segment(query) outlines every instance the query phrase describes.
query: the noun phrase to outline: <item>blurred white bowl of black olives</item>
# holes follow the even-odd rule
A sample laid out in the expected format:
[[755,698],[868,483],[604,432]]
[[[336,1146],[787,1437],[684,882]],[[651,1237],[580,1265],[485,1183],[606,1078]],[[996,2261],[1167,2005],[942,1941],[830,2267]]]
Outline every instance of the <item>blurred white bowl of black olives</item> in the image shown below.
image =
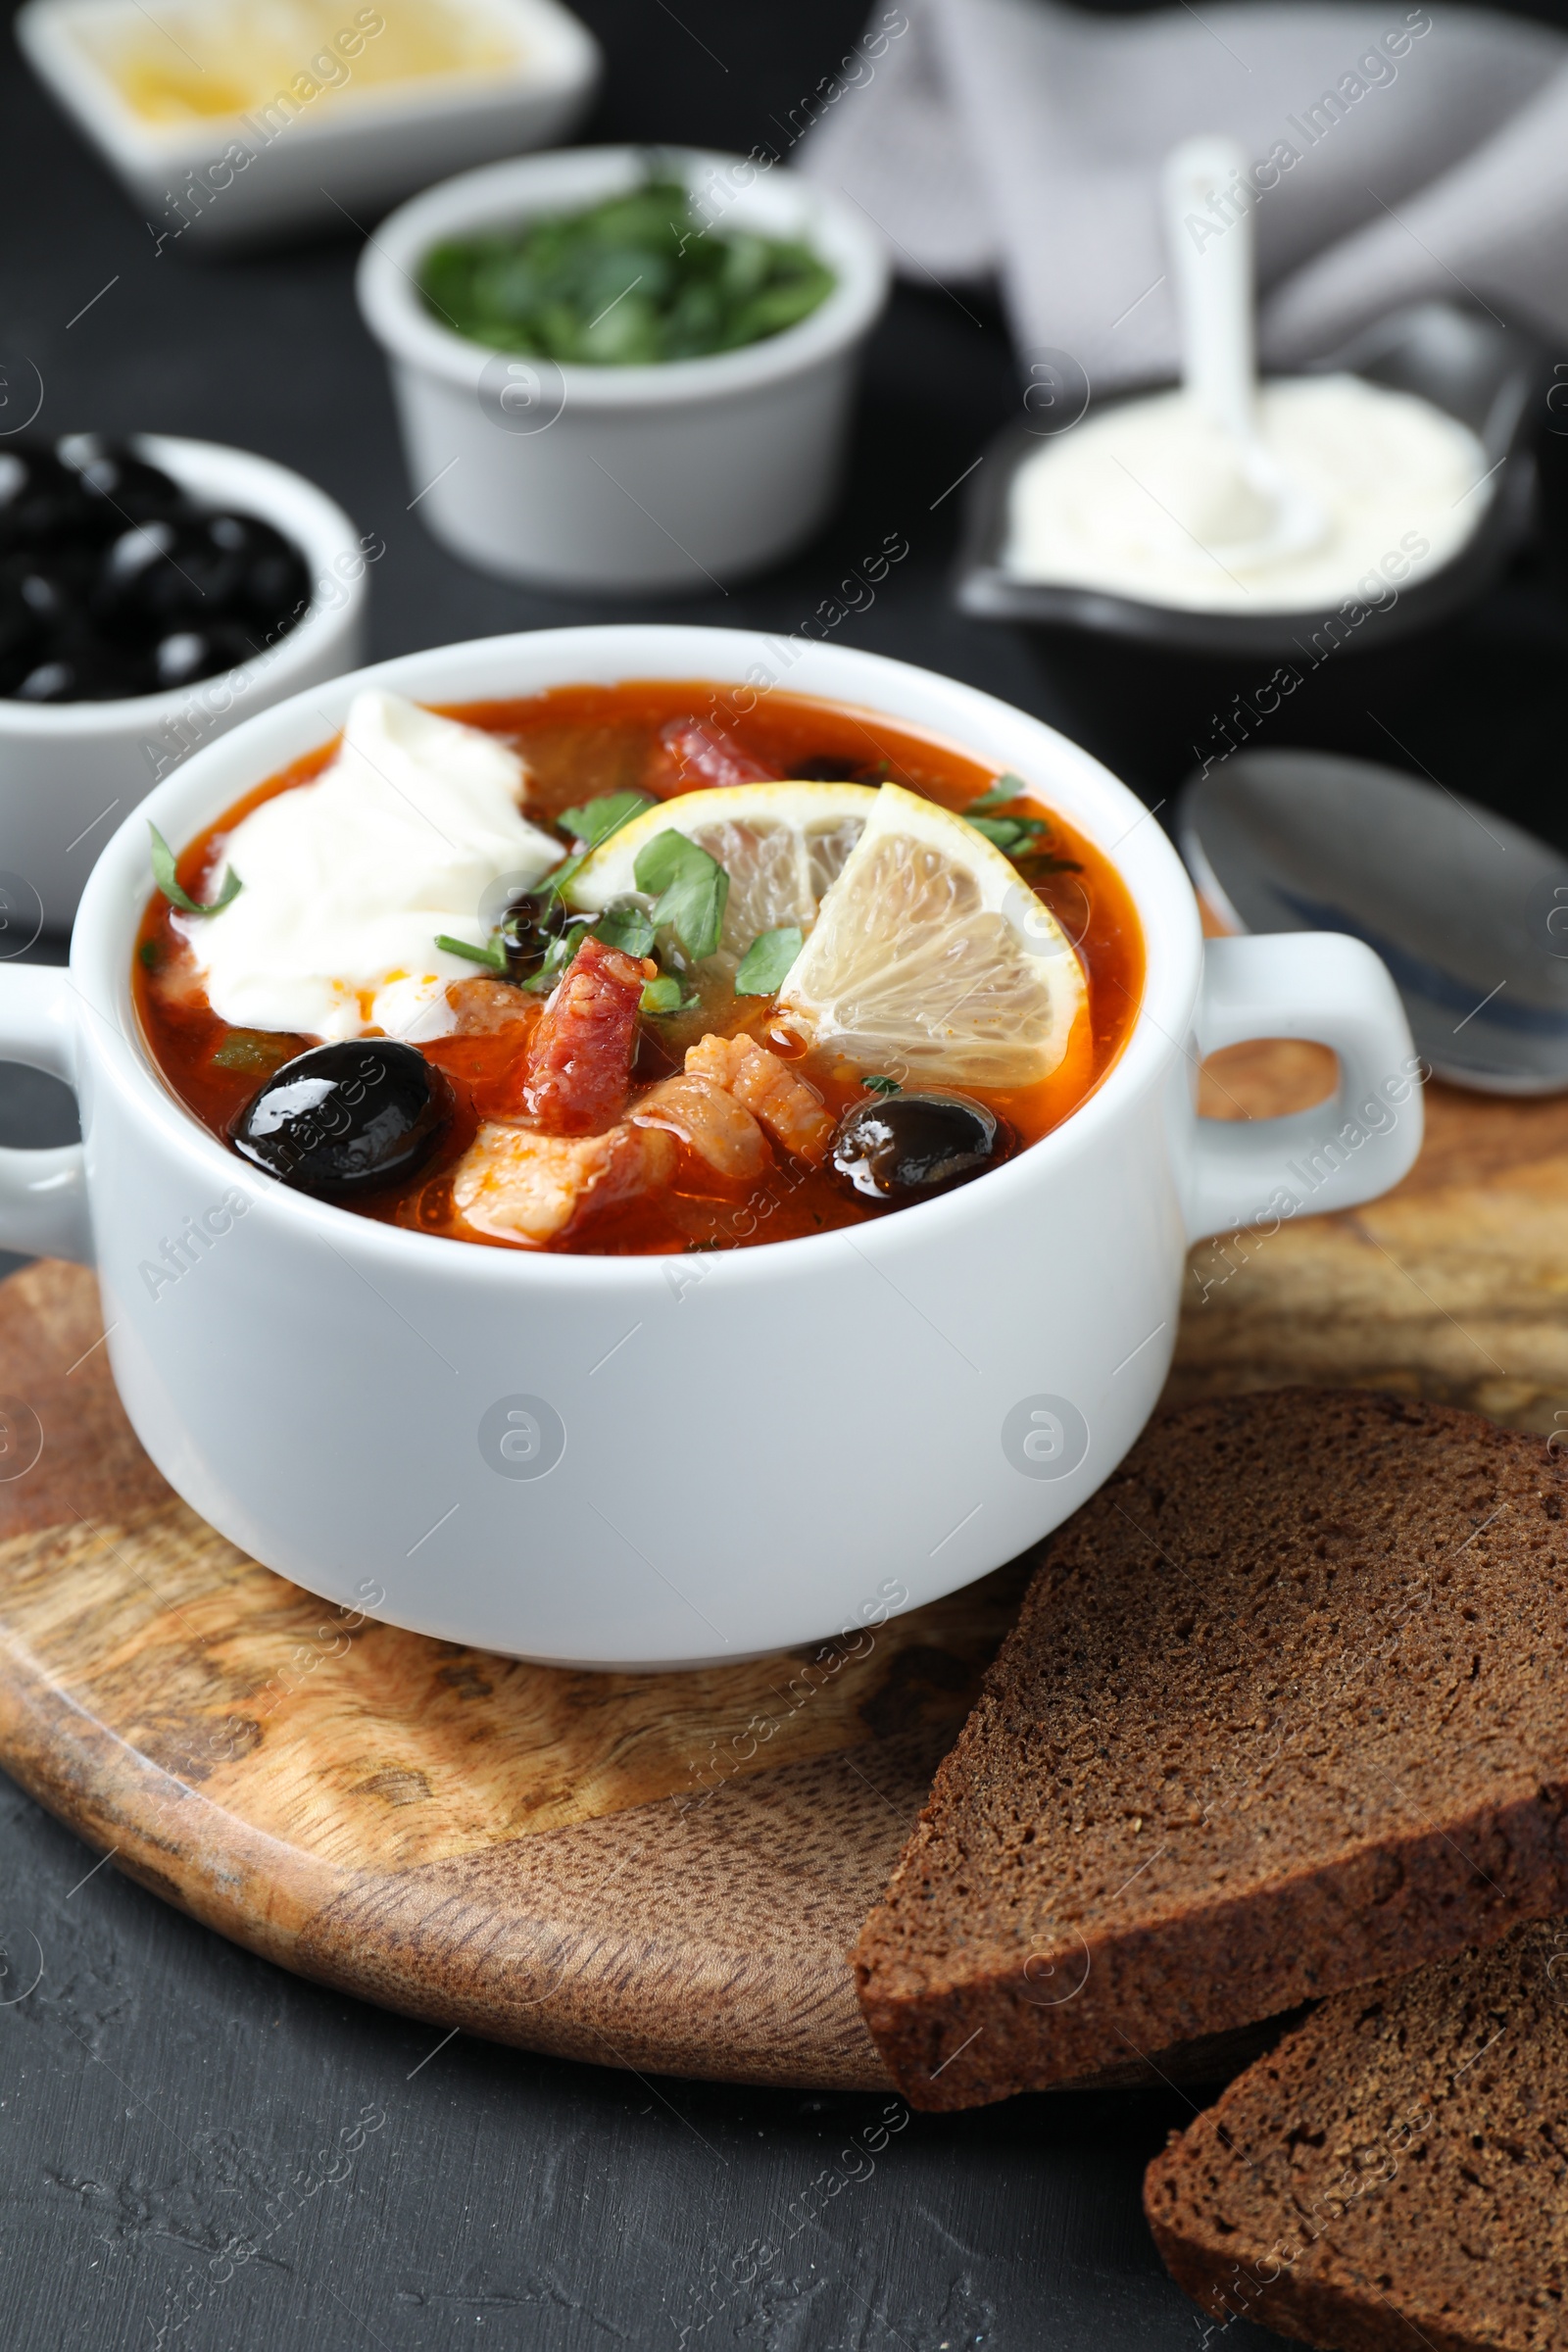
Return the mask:
[[220,445],[153,434],[116,441],[81,432],[55,441],[19,435],[0,445],[0,862],[8,940],[14,949],[38,931],[68,929],[98,850],[129,809],[189,752],[252,712],[355,666],[364,659],[368,568],[382,547],[311,483],[270,461]]

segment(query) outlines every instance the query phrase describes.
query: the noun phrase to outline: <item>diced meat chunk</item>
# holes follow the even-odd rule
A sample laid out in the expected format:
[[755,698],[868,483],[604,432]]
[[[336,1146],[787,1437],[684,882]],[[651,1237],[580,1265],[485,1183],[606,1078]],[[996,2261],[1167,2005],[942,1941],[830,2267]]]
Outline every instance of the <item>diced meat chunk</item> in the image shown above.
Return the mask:
[[826,1153],[835,1124],[814,1090],[776,1055],[746,1035],[727,1039],[711,1032],[686,1052],[685,1073],[713,1080],[744,1106],[777,1144],[813,1166],[820,1163]]
[[466,1036],[490,1034],[521,1024],[534,1025],[543,1011],[537,998],[531,998],[517,987],[502,980],[479,977],[449,983],[446,992],[447,1002],[456,1019],[455,1034]]
[[532,1041],[522,1080],[521,1106],[543,1130],[558,1135],[585,1135],[603,1132],[618,1118],[627,1102],[643,984],[656,967],[588,936],[583,939],[549,1003]]
[[694,717],[671,720],[662,728],[644,781],[661,798],[701,789],[778,779],[780,771],[760,762],[714,722]]
[[454,1205],[470,1226],[491,1238],[542,1248],[603,1220],[608,1213],[668,1184],[676,1167],[677,1148],[672,1136],[659,1129],[620,1125],[604,1134],[580,1138],[547,1135],[531,1127],[487,1121],[460,1162],[453,1181]]
[[720,1085],[699,1074],[677,1075],[650,1089],[629,1113],[632,1123],[664,1129],[675,1136],[690,1154],[726,1183],[747,1184],[759,1178],[771,1157],[761,1130],[750,1111]]

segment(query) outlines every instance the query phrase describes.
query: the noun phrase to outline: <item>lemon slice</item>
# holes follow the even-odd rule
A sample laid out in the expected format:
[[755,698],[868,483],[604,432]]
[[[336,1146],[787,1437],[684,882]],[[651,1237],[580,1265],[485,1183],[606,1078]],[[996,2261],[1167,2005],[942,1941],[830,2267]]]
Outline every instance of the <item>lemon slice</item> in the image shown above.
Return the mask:
[[614,900],[636,892],[634,869],[637,857],[660,833],[674,828],[722,864],[731,879],[719,955],[738,960],[760,934],[793,923],[809,930],[823,895],[839,876],[880,798],[880,788],[833,782],[786,781],[703,790],[656,804],[613,834],[587,858],[563,894],[571,911],[598,911]]
[[1064,930],[999,850],[960,817],[896,785],[885,784],[843,869],[821,902],[815,926],[778,992],[777,1008],[819,1047],[834,1047],[858,1068],[891,1068],[919,1081],[1004,1089],[1029,1086],[1050,1077],[1062,1061],[1088,996],[1083,968]]

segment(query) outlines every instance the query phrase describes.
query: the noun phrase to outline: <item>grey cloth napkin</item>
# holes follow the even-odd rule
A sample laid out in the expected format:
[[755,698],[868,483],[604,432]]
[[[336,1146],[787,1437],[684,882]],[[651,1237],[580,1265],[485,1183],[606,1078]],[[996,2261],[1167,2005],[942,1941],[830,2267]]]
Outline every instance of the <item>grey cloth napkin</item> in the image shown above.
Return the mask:
[[1164,155],[1182,138],[1202,130],[1234,134],[1253,161],[1261,353],[1276,368],[1308,361],[1397,305],[1439,294],[1479,303],[1516,324],[1568,337],[1568,38],[1539,25],[1459,8],[1210,0],[1138,17],[1092,17],[1049,0],[903,0],[878,9],[864,42],[819,94],[801,168],[847,194],[882,226],[906,274],[947,286],[998,272],[1020,348],[1067,351],[1100,388],[1171,374],[1179,351],[1157,186]]

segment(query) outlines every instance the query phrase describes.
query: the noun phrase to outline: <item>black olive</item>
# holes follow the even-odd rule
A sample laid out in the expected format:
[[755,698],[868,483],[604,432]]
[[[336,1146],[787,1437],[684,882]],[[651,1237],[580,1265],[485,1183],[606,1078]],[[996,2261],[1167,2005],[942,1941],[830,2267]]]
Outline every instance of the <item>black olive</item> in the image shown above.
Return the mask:
[[157,685],[162,688],[178,686],[227,671],[251,660],[258,650],[245,627],[231,621],[219,620],[202,629],[177,631],[160,641],[151,656]]
[[79,629],[67,629],[36,650],[30,667],[6,689],[13,699],[51,704],[128,699],[155,692],[159,683],[150,665]]
[[508,976],[515,980],[528,978],[538,971],[564,922],[564,910],[557,893],[530,893],[511,903],[499,925],[499,939],[507,958]]
[[125,446],[94,434],[73,434],[56,443],[54,451],[68,472],[74,475],[89,526],[103,537],[114,536],[132,524],[174,518],[191,513],[190,503],[176,483],[161,469],[138,458]]
[[0,694],[9,695],[37,662],[45,632],[29,600],[24,596],[20,581],[0,578]]
[[51,446],[18,440],[0,450],[0,697],[51,703],[123,698],[176,689],[242,664],[289,631],[311,606],[311,579],[300,552],[264,519],[228,511],[203,514],[169,476],[117,442],[75,433]]
[[253,516],[229,513],[207,515],[202,526],[211,547],[234,567],[224,606],[228,616],[252,620],[264,627],[275,624],[309,600],[311,583],[303,557],[274,527]]
[[356,1196],[410,1176],[427,1159],[452,1120],[454,1094],[447,1076],[411,1046],[382,1038],[331,1043],[311,1050],[280,1066],[230,1123],[229,1135],[239,1154],[295,1189],[326,1197]]
[[14,444],[0,456],[0,535],[9,546],[37,550],[74,543],[90,542],[104,535],[98,513],[83,488],[78,474],[63,465],[51,450],[31,444]]
[[1005,1152],[1009,1140],[999,1118],[982,1103],[955,1094],[910,1094],[877,1097],[856,1105],[842,1116],[833,1139],[830,1161],[836,1173],[861,1194],[878,1200],[910,1200],[971,1178]]
[[221,615],[238,583],[239,567],[231,557],[211,547],[200,524],[164,520],[121,533],[107,551],[93,600],[94,618],[109,632],[127,643],[150,644],[177,631],[200,627],[208,618]]
[[287,620],[309,598],[309,577],[302,559],[270,526],[248,517],[225,514],[175,521],[157,521],[122,535],[106,554],[93,608],[102,625],[126,641],[144,643],[223,620],[250,627],[257,652],[268,629]]

